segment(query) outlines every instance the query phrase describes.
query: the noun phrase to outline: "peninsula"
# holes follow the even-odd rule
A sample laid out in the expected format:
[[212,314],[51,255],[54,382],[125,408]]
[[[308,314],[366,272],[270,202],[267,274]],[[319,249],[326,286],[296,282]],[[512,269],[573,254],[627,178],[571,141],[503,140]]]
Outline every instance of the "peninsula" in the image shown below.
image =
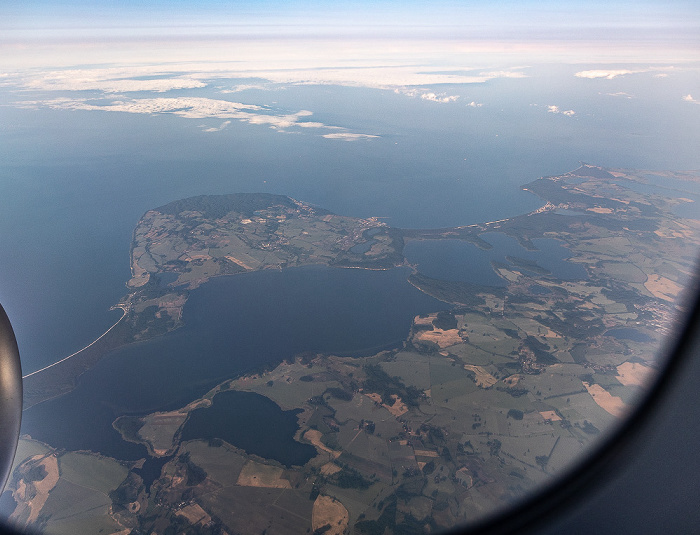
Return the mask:
[[[683,291],[692,280],[700,243],[700,210],[687,217],[680,215],[700,181],[700,174],[611,169],[585,164],[568,173],[538,179],[523,187],[543,198],[543,207],[529,214],[490,223],[443,229],[393,229],[376,220],[338,216],[287,197],[255,194],[187,198],[145,213],[134,232],[129,292],[120,304],[126,317],[89,350],[98,359],[100,348],[152,338],[177,328],[190,291],[215,276],[311,264],[374,269],[406,265],[405,249],[414,242],[465,242],[484,252],[494,247],[494,234],[516,240],[524,253],[490,262],[501,284],[492,286],[456,279],[428,277],[415,265],[408,281],[445,303],[444,309],[413,318],[402,347],[359,358],[322,354],[295,355],[271,369],[227,379],[201,397],[171,411],[118,417],[113,424],[125,440],[145,445],[158,473],[148,476],[143,463],[124,463],[83,453],[58,451],[24,436],[10,488],[17,503],[16,517],[48,528],[62,523],[44,497],[59,501],[101,485],[110,506],[100,518],[101,526],[150,532],[171,525],[202,533],[249,531],[341,533],[431,532],[483,517],[562,473],[632,410],[664,363],[661,351],[667,335],[678,326],[677,315],[683,308]],[[238,438],[268,431],[260,421],[251,426],[242,419],[236,434],[209,424],[242,401],[259,404],[280,422],[294,421],[285,440],[293,440],[300,453],[293,459]],[[555,240],[568,250],[565,262],[579,268],[580,277],[559,277],[544,260],[541,240]],[[31,404],[43,400],[35,385],[55,383],[38,373],[26,379]],[[77,485],[55,466],[93,466]],[[75,522],[96,525],[88,509],[76,512]],[[79,354],[53,368],[53,372],[84,358]],[[674,187],[650,187],[656,178]]]

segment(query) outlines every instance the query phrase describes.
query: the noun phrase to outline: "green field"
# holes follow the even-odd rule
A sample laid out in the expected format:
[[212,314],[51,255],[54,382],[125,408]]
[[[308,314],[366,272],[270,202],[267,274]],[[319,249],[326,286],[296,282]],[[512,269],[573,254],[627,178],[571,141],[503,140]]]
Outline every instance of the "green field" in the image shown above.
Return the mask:
[[182,445],[181,452],[189,452],[194,463],[202,468],[207,472],[208,476],[224,486],[230,485],[235,483],[241,470],[247,459],[244,455],[237,453],[232,447],[225,444],[219,447],[213,447],[202,441],[191,441]]
[[110,458],[74,452],[67,452],[59,457],[59,471],[61,478],[81,487],[88,488],[106,495],[112,490],[118,487],[128,474],[128,468]]

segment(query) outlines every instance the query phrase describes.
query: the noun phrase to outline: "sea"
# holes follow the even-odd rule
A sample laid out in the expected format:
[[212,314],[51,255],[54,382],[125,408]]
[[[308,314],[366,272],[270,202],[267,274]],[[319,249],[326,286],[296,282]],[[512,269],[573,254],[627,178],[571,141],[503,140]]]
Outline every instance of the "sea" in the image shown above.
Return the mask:
[[[310,129],[281,131],[236,121],[213,133],[205,130],[222,124],[219,119],[189,119],[173,115],[23,108],[13,104],[43,95],[3,89],[0,124],[0,300],[15,329],[25,374],[44,367],[89,344],[117,320],[121,312],[109,309],[126,293],[131,236],[137,221],[147,210],[187,196],[244,192],[281,193],[351,217],[376,217],[392,227],[436,228],[498,220],[540,208],[542,200],[519,187],[541,176],[556,175],[578,167],[580,161],[613,167],[700,169],[700,157],[690,140],[697,139],[700,121],[688,122],[688,106],[680,99],[659,102],[659,95],[671,94],[658,79],[636,88],[636,99],[613,97],[613,93],[633,93],[629,79],[608,80],[603,93],[582,85],[572,75],[586,66],[557,66],[548,78],[535,68],[527,82],[502,78],[469,86],[443,86],[438,90],[460,98],[444,104],[385,90],[328,86],[291,86],[272,91],[250,89],[226,98],[288,111],[313,110],[312,120],[379,137],[349,142],[324,138]],[[185,310],[185,327],[159,339],[118,349],[81,377],[76,391],[26,411],[22,430],[53,445],[73,449],[90,449],[122,458],[137,458],[143,451],[116,438],[110,424],[116,415],[172,408],[188,402],[224,378],[310,350],[363,355],[401,342],[414,315],[446,307],[406,283],[406,270],[374,271],[332,269],[319,266],[275,272],[253,273],[212,280],[193,292]],[[433,250],[433,243],[408,250],[427,271],[440,268],[440,259],[450,258],[469,263],[452,277],[459,281],[466,269],[478,279],[496,284],[488,257],[475,250]],[[542,267],[576,278],[559,243],[542,242]],[[211,87],[157,95],[225,98]],[[517,246],[498,235],[491,237],[498,256]],[[547,111],[554,104],[577,112],[571,116]],[[531,258],[521,249],[512,256]],[[673,83],[682,88],[683,73]]]

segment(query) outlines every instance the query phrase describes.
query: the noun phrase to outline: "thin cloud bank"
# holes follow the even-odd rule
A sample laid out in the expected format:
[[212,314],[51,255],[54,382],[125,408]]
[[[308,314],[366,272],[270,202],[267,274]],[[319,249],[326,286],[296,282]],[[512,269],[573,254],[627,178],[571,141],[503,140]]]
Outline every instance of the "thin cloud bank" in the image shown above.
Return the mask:
[[558,106],[554,105],[548,105],[546,110],[550,113],[558,114],[562,114],[570,117],[575,115],[575,111],[573,110],[560,110]]
[[271,89],[269,85],[261,84],[239,84],[231,88],[222,89],[218,92],[225,94],[235,93],[248,90],[269,90]]
[[500,70],[498,71],[493,71],[481,72],[480,75],[489,79],[502,78],[527,78],[527,75],[521,71]]
[[329,134],[324,134],[322,137],[329,139],[334,139],[348,141],[355,141],[363,139],[378,138],[381,136],[374,135],[355,133],[333,133]]
[[[228,126],[233,119],[255,125],[265,125],[280,131],[293,127],[340,130],[345,130],[342,127],[302,120],[314,114],[308,110],[301,110],[294,113],[280,114],[268,107],[200,97],[170,97],[131,99],[123,98],[104,104],[96,104],[94,99],[64,97],[40,101],[27,101],[17,104],[22,108],[36,108],[45,107],[54,109],[73,110],[106,111],[143,114],[158,114],[167,113],[190,119],[216,118],[225,120],[220,127],[203,129],[204,132],[220,131]],[[345,132],[337,135],[344,136],[377,137],[364,134],[353,134]]]
[[[221,93],[233,93],[251,89],[272,89],[271,84],[298,85],[338,85],[400,91],[410,96],[414,90],[418,92],[415,96],[432,92],[428,87],[438,84],[462,84],[483,83],[496,78],[522,78],[527,76],[518,69],[475,72],[462,66],[450,66],[418,65],[411,61],[388,61],[370,60],[362,62],[346,62],[342,64],[304,60],[291,65],[278,59],[266,58],[262,61],[257,59],[220,63],[184,63],[160,65],[102,66],[91,68],[71,68],[56,70],[30,70],[7,73],[2,85],[13,85],[24,89],[54,91],[101,91],[108,94],[140,91],[165,92],[173,90],[203,88],[222,79],[255,79],[255,81],[219,88]],[[448,97],[441,95],[435,95],[443,99]]]
[[580,71],[575,73],[575,77],[593,79],[606,79],[610,80],[619,76],[623,76],[631,74],[649,73],[656,78],[667,78],[670,73],[678,72],[685,69],[682,67],[678,67],[671,65],[666,66],[660,66],[630,69],[599,69]]
[[623,97],[629,99],[635,98],[634,95],[624,92],[617,92],[613,93],[606,93],[606,95],[610,96],[619,97]]
[[575,73],[575,76],[581,78],[596,79],[600,78],[607,79],[613,79],[619,76],[644,72],[647,72],[644,70],[637,70],[619,69],[617,70],[590,70],[582,71]]
[[222,123],[219,127],[215,127],[203,128],[203,132],[218,132],[223,130],[231,124],[231,120],[227,120]]
[[448,95],[445,93],[436,93],[424,88],[395,88],[394,91],[397,94],[402,94],[414,98],[418,97],[424,100],[440,103],[447,103],[457,101],[460,97],[457,95]]
[[[42,97],[13,104],[25,108],[45,108],[148,114],[170,114],[189,119],[219,119],[223,121],[219,127],[202,126],[202,131],[211,133],[223,130],[234,120],[265,126],[281,131],[288,129],[323,129],[336,131],[328,139],[358,140],[379,137],[369,134],[353,134],[342,127],[309,120],[312,112],[305,110],[287,114],[270,106],[247,104],[225,100],[224,95],[249,90],[277,90],[293,85],[337,85],[394,91],[398,94],[447,105],[459,100],[461,96],[435,91],[436,86],[483,83],[496,78],[524,78],[523,67],[512,67],[502,70],[481,71],[460,65],[415,64],[412,60],[381,59],[342,61],[329,57],[324,59],[304,58],[292,65],[286,60],[267,57],[262,60],[256,55],[242,60],[223,62],[185,62],[145,65],[100,65],[92,68],[72,67],[61,69],[29,69],[1,74],[0,86],[13,88],[17,91],[48,92]],[[168,96],[157,94],[208,87],[219,93],[223,98]],[[483,105],[473,101],[465,106],[477,108]]]
[[25,89],[51,91],[85,91],[89,90],[100,91],[109,94],[115,93],[148,91],[161,93],[173,90],[203,88],[208,85],[205,81],[190,73],[183,72],[175,73],[156,67],[133,66],[131,67],[100,67],[89,69],[72,69],[41,71],[32,71],[21,75],[16,73],[11,77],[16,84]]

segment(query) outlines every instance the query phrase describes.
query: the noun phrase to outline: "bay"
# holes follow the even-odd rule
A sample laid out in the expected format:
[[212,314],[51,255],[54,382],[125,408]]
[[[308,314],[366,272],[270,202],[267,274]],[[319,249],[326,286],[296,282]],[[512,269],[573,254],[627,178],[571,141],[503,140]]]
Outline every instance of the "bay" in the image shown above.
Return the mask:
[[572,254],[558,239],[533,239],[532,242],[537,250],[526,250],[515,239],[500,232],[488,232],[479,236],[491,245],[492,249],[482,249],[471,243],[458,240],[416,240],[408,242],[404,249],[404,254],[408,261],[416,265],[420,272],[432,278],[466,282],[488,286],[505,286],[505,281],[496,274],[491,263],[495,261],[521,269],[526,269],[526,262],[518,268],[508,259],[521,259],[527,262],[536,262],[538,266],[550,272],[554,277],[565,280],[587,279],[588,276],[583,266],[566,261]]
[[406,281],[409,271],[405,268],[382,271],[311,266],[280,271],[265,271],[215,278],[192,292],[183,312],[184,327],[161,337],[115,350],[81,377],[75,391],[31,408],[24,412],[23,432],[57,447],[73,450],[87,449],[122,459],[137,459],[146,455],[143,446],[124,442],[112,426],[112,421],[120,415],[175,409],[200,396],[224,379],[276,364],[297,354],[309,351],[355,356],[372,354],[382,349],[400,345],[407,335],[414,315],[449,308],[446,304],[420,292]]

